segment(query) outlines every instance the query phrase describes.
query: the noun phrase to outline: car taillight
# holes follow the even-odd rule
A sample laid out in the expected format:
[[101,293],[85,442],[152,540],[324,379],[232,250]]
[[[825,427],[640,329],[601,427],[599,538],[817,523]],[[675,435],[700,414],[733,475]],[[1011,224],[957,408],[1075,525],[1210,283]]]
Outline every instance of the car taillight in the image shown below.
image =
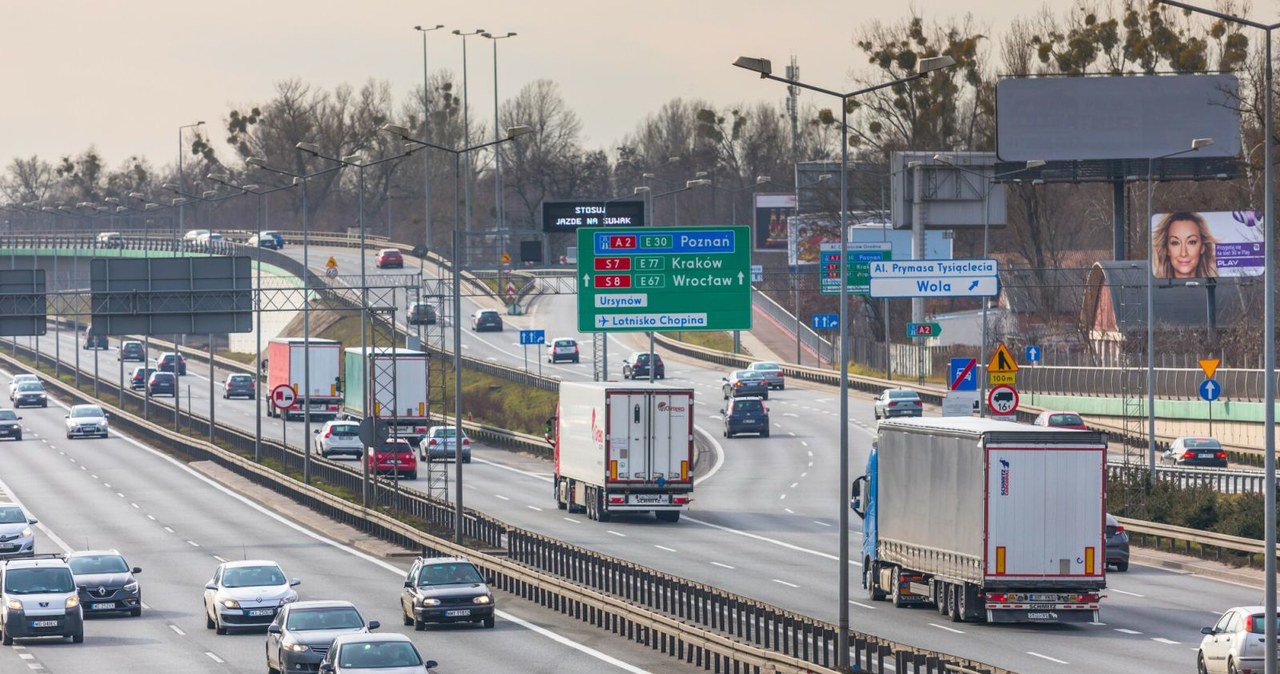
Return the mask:
[[1191,459],[1195,457],[1195,456],[1194,452],[1189,451],[1185,451],[1181,458],[1187,459]]
[[687,504],[690,498],[677,496],[672,498],[672,503],[679,505]]
[[609,504],[621,504],[625,503],[625,496],[609,496]]
[[892,401],[890,401],[887,406],[890,407],[896,406],[899,403]]
[[1245,619],[1245,632],[1252,633],[1254,629],[1254,616],[1248,614]]
[[332,434],[332,433],[331,429],[330,431],[326,431],[323,437],[326,438],[330,438]]
[[1114,529],[1115,534],[1121,534],[1125,532],[1125,528],[1121,525],[1117,524]]
[[434,446],[438,444],[438,441],[435,439],[431,439],[429,442],[429,446]]
[[463,446],[468,446],[470,445],[470,441],[468,438],[464,438],[463,441]]
[[574,351],[575,353],[579,353],[579,347],[576,345],[574,345]]
[[739,381],[737,382],[735,382],[734,385],[736,387],[741,387],[743,384],[743,382]]
[[1226,459],[1227,455],[1225,451],[1219,451],[1221,452],[1217,452],[1216,457],[1219,459]]
[[1006,601],[1008,595],[996,593],[989,593],[987,596],[987,601],[991,602],[1002,603]]

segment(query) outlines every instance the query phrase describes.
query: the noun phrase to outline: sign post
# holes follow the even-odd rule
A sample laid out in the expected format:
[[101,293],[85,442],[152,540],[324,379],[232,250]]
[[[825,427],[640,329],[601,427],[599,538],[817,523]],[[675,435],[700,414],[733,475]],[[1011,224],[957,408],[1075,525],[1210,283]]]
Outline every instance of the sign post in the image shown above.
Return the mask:
[[1199,363],[1206,377],[1199,387],[1199,396],[1208,403],[1209,436],[1213,434],[1212,424],[1213,420],[1212,412],[1213,408],[1213,402],[1220,398],[1221,388],[1213,378],[1220,363],[1220,359],[1214,358],[1212,359],[1201,359]]
[[[296,401],[296,393],[291,386],[285,384],[281,384],[272,389],[271,394],[271,401],[277,408],[282,421],[282,442],[287,448],[287,423],[289,410]],[[303,412],[309,415],[309,408]],[[304,442],[310,442],[309,439],[304,438]],[[175,385],[175,391],[178,389]],[[175,409],[177,404],[175,401]]]
[[578,329],[582,332],[627,332],[733,330],[750,330],[752,323],[750,274],[751,260],[750,227],[741,226],[677,227],[656,229],[614,228],[578,228]]
[[524,368],[526,372],[528,371],[527,362],[527,347],[530,345],[540,345],[545,344],[545,331],[540,329],[536,330],[530,329],[528,330],[519,330],[519,342],[522,346],[524,353]]

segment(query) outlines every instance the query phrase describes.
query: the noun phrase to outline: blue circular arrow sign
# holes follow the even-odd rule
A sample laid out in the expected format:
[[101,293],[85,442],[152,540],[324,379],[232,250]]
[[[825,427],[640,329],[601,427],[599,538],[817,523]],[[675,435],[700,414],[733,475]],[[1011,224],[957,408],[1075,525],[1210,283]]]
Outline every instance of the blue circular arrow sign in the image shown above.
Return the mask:
[[1218,399],[1221,393],[1221,386],[1213,379],[1204,379],[1199,386],[1199,395],[1203,401],[1213,402]]

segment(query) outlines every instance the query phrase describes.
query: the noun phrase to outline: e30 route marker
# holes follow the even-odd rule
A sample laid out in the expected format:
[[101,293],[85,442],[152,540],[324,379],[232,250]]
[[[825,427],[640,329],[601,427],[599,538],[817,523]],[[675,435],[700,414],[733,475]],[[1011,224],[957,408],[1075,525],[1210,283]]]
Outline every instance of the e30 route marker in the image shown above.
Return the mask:
[[272,403],[278,408],[283,410],[292,407],[296,400],[296,394],[292,388],[286,384],[281,384],[272,389],[271,398]]

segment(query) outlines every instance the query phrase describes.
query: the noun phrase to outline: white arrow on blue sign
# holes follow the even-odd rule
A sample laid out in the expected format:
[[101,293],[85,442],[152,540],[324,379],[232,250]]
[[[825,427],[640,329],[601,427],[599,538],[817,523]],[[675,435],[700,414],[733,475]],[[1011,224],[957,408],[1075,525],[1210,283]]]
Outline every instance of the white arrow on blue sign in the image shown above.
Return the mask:
[[1040,362],[1042,353],[1038,346],[1027,346],[1025,349],[1025,361],[1029,363],[1035,363]]
[[538,345],[545,344],[545,330],[519,330],[519,343],[522,345]]
[[1199,394],[1203,401],[1212,402],[1218,399],[1221,393],[1221,386],[1213,379],[1204,379],[1199,386]]
[[839,314],[816,314],[812,316],[812,327],[816,330],[835,330],[839,329]]

